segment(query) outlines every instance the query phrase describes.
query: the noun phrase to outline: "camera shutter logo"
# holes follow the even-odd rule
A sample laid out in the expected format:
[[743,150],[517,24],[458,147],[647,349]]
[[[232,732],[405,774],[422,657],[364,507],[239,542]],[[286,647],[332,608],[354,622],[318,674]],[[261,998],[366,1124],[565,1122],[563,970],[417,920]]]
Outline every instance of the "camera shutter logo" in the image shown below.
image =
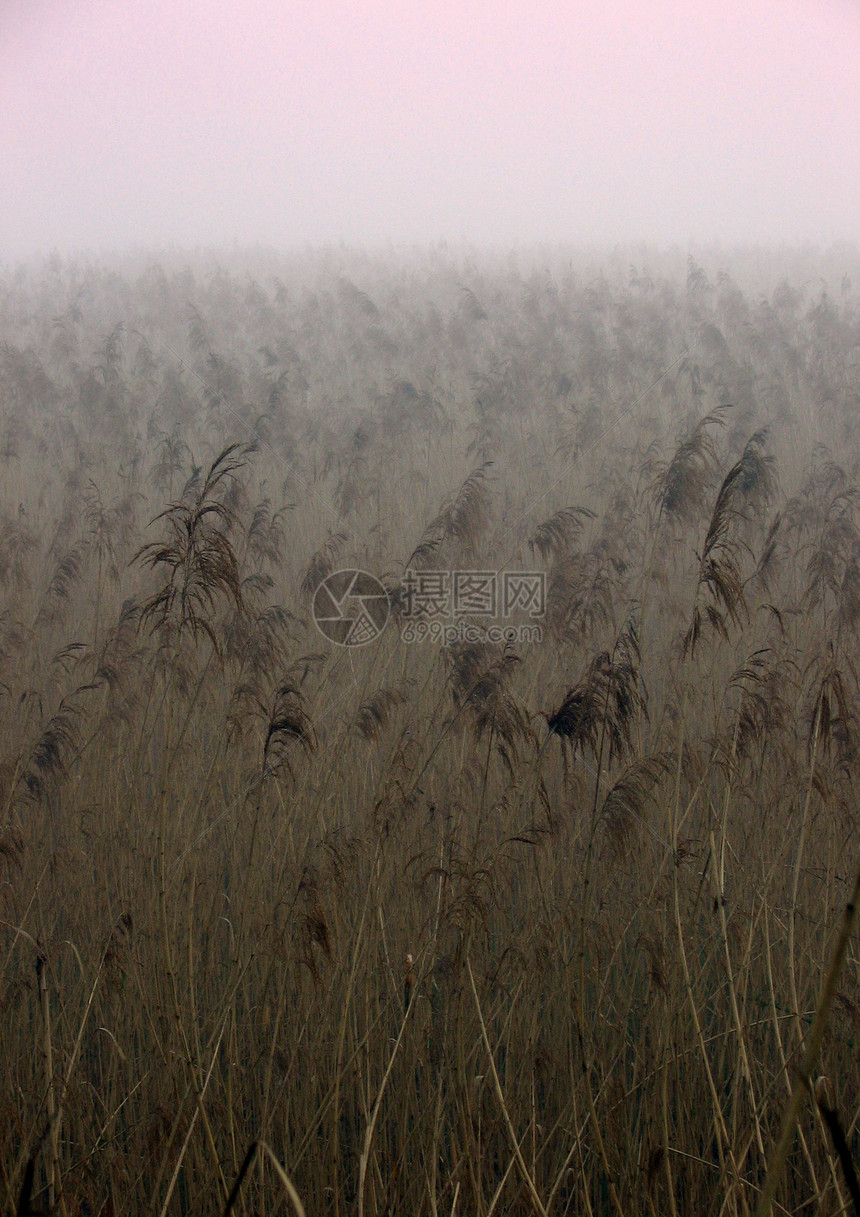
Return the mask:
[[388,592],[376,577],[362,570],[348,569],[334,572],[323,580],[314,594],[312,610],[315,623],[323,635],[335,644],[348,647],[365,645],[375,640],[382,632],[388,620],[390,609]]

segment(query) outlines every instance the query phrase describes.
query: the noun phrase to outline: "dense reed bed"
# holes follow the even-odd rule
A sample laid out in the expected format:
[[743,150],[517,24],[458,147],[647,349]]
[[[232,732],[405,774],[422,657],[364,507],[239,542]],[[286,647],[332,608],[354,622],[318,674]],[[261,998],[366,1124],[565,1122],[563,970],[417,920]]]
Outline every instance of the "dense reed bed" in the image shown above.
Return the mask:
[[[860,318],[850,252],[683,266],[640,251],[636,262],[521,264],[443,254],[386,262],[341,253],[300,260],[101,267],[56,260],[3,276],[0,294],[0,1200],[5,1213],[367,1215],[747,1214],[756,1211],[771,1162],[777,1213],[839,1214],[851,1203],[848,1160],[857,1148],[860,975],[853,936],[825,986],[860,862],[856,798],[860,597]],[[457,572],[541,575],[546,611],[510,617],[514,639],[483,641],[486,614],[463,612],[446,640],[407,641],[410,580]],[[388,589],[392,619],[365,646],[338,646],[313,620],[319,584],[342,569],[366,570]],[[799,1100],[779,1161],[776,1148],[793,1089]]]

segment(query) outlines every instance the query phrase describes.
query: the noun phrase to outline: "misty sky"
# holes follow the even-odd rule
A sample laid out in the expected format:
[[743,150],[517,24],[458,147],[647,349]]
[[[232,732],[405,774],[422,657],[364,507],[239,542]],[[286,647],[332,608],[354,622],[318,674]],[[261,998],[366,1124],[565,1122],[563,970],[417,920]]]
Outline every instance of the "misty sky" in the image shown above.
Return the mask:
[[859,240],[860,220],[860,0],[581,0],[101,0],[0,0],[0,260],[46,251],[212,244],[397,246],[440,241],[526,245],[548,241],[575,244]]

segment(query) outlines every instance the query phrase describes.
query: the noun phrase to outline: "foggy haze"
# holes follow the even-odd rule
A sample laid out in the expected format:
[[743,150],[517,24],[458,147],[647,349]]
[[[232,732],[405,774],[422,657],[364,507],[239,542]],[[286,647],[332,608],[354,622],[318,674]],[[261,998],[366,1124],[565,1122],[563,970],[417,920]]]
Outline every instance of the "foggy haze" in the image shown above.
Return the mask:
[[695,3],[578,3],[400,2],[231,3],[215,0],[8,0],[0,9],[0,146],[4,174],[0,211],[0,260],[42,252],[232,243],[294,247],[338,243],[380,246],[448,240],[485,243],[746,242],[857,241],[860,212],[860,158],[856,154],[860,96],[860,8],[846,0],[701,0]]

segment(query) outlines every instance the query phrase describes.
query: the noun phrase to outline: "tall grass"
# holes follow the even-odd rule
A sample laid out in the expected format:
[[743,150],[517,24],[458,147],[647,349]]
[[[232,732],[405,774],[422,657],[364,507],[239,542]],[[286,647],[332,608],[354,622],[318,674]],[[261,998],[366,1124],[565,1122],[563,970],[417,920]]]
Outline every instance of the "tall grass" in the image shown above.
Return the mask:
[[[849,287],[830,295],[800,267],[784,270],[801,286],[739,286],[728,271],[650,265],[592,275],[564,263],[543,274],[434,254],[421,264],[320,259],[260,269],[148,266],[142,273],[66,264],[21,270],[0,282],[0,1033],[0,1202],[7,1213],[178,1214],[651,1214],[844,1213],[856,1191],[860,994],[856,940],[860,447],[856,418],[860,310]],[[542,642],[404,642],[409,572],[524,571],[546,573]],[[357,648],[334,645],[313,624],[312,597],[323,578],[344,567],[369,570],[391,590],[392,619],[376,640]]]

